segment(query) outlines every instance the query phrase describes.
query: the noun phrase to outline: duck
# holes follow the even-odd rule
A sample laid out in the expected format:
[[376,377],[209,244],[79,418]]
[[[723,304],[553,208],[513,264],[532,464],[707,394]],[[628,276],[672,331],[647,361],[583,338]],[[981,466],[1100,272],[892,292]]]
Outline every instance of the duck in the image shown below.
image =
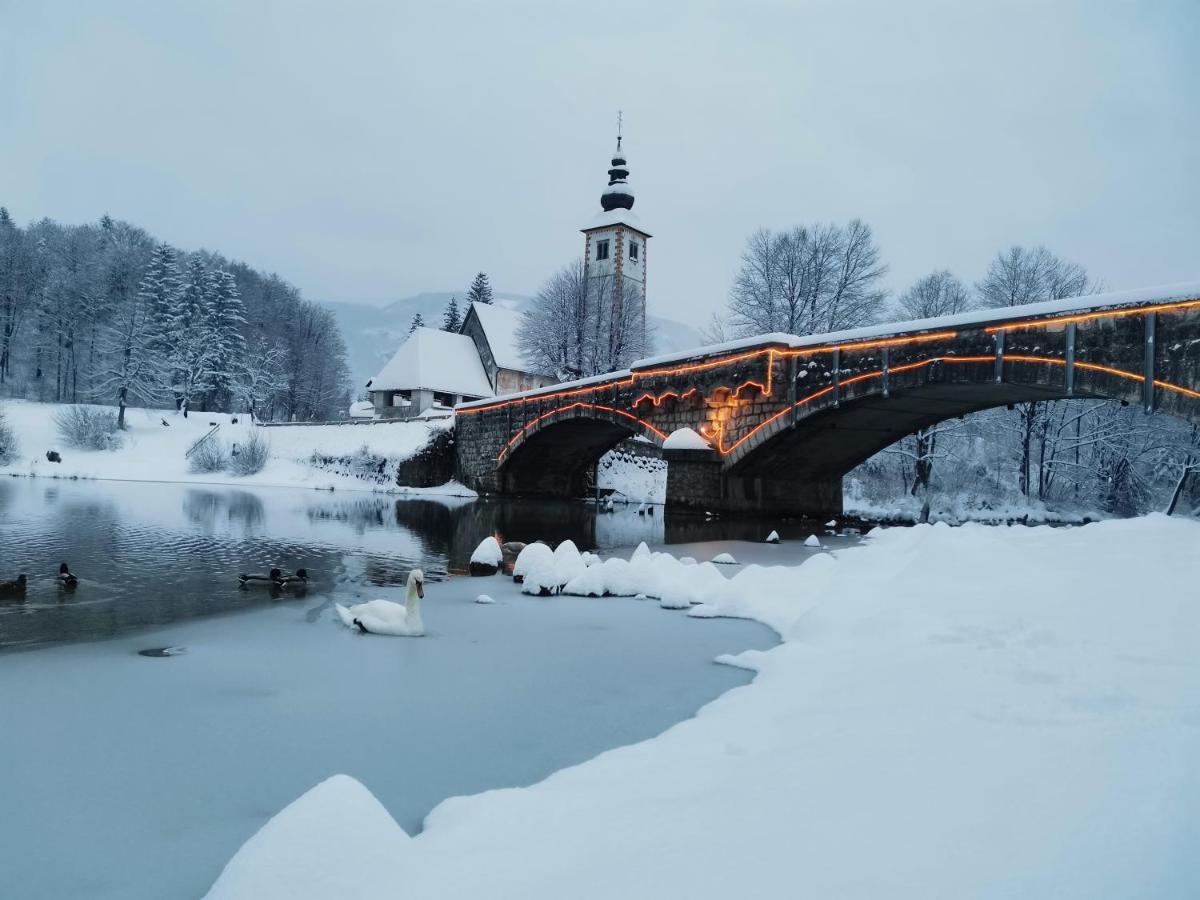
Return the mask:
[[280,568],[272,568],[267,575],[257,574],[238,574],[239,587],[243,588],[267,586],[278,587],[282,586],[284,577]]
[[57,581],[60,586],[72,589],[78,586],[79,581],[77,577],[69,571],[68,563],[64,562],[60,565]]
[[22,597],[26,594],[27,584],[27,575],[22,572],[15,580],[0,582],[0,597]]
[[340,604],[335,606],[341,622],[348,627],[356,627],[363,633],[415,637],[424,636],[425,632],[420,612],[420,602],[424,595],[423,587],[424,575],[420,569],[413,569],[408,576],[405,603],[401,604],[383,599],[377,599],[347,608]]
[[293,574],[282,574],[276,582],[280,588],[302,591],[306,589],[308,584],[308,577],[306,568],[300,568]]

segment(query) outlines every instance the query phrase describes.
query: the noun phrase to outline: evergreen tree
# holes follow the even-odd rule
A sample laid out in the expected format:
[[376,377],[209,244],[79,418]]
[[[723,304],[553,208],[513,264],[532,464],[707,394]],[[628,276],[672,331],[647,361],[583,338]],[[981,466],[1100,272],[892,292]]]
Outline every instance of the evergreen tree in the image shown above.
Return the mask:
[[408,334],[410,335],[414,333],[417,328],[424,327],[423,317],[419,311],[413,318]]
[[468,291],[467,298],[468,303],[478,302],[486,304],[494,303],[493,292],[486,273],[480,272],[475,277]]
[[241,329],[246,323],[241,297],[232,274],[226,271],[219,271],[212,274],[210,301],[208,305],[206,329],[211,373],[209,381],[216,402],[231,400],[238,371],[238,366],[245,353],[245,341]]
[[452,297],[446,309],[442,326],[442,330],[455,333],[458,332],[462,322],[456,298]]
[[144,303],[153,324],[153,329],[159,350],[165,350],[170,331],[171,318],[182,290],[182,279],[176,251],[166,243],[161,243],[153,250],[149,264],[138,288],[138,300]]
[[215,279],[207,270],[202,259],[196,255],[188,263],[182,288],[171,311],[168,335],[169,357],[173,386],[185,418],[193,401],[211,387],[213,355],[209,345],[210,335],[209,324],[216,291]]

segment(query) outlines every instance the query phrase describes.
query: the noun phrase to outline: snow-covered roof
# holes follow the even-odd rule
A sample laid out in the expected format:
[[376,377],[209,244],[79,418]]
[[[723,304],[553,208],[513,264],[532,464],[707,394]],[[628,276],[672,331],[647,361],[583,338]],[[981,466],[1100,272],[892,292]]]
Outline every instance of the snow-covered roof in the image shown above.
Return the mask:
[[[651,233],[645,230],[637,215],[630,210],[619,208],[601,212],[595,215],[581,231],[586,232],[598,228],[607,227],[620,224],[637,231],[646,237],[652,237]],[[628,189],[628,185],[620,185],[624,190],[620,192],[632,195],[632,191]]]
[[493,392],[474,343],[467,335],[422,327],[414,330],[380,372],[368,383],[371,391],[424,389],[476,397],[491,397]]
[[628,378],[634,371],[703,357],[716,356],[756,347],[771,345],[796,348],[883,338],[916,332],[978,327],[1014,320],[1068,314],[1079,311],[1200,299],[1200,280],[1161,286],[1081,296],[1018,306],[977,310],[935,318],[888,323],[831,333],[802,336],[779,333],[769,333],[638,360],[627,369],[504,396],[508,398],[566,391],[590,385]]
[[[604,195],[620,194],[634,197],[635,195],[631,186],[626,181],[619,181],[609,186],[601,193]],[[626,211],[631,214],[633,211]]]
[[517,336],[521,320],[521,313],[498,305],[473,302],[471,306],[479,320],[496,363],[499,367],[521,372],[530,371],[530,367],[519,350]]

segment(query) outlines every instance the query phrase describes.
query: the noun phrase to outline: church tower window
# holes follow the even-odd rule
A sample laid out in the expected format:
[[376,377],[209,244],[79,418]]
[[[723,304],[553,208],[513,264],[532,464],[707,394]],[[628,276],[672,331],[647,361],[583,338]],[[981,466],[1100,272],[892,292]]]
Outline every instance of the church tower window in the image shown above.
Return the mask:
[[609,257],[609,240],[599,240],[596,245],[596,257],[597,261],[607,260]]

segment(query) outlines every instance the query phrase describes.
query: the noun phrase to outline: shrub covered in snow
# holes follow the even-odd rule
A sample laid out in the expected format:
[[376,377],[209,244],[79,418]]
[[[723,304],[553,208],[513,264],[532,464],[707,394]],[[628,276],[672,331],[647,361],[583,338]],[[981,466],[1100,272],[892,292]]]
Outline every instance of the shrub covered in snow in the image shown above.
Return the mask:
[[224,471],[230,460],[228,448],[215,437],[211,437],[196,447],[189,458],[189,470],[193,473],[214,473]]
[[118,427],[118,418],[115,412],[100,408],[76,405],[67,407],[58,412],[55,417],[55,423],[61,438],[68,446],[90,450],[114,450],[119,448],[122,442]]
[[533,569],[542,567],[551,564],[553,557],[553,552],[549,546],[540,542],[535,542],[527,545],[518,555],[513,568],[513,574],[514,580],[523,580]]
[[5,418],[3,409],[0,407],[0,465],[7,465],[15,460],[17,453],[17,444],[15,434]]
[[234,474],[243,476],[258,473],[264,468],[269,457],[269,441],[258,427],[251,429],[249,438],[238,447],[238,451],[235,455],[231,455],[230,468]]

